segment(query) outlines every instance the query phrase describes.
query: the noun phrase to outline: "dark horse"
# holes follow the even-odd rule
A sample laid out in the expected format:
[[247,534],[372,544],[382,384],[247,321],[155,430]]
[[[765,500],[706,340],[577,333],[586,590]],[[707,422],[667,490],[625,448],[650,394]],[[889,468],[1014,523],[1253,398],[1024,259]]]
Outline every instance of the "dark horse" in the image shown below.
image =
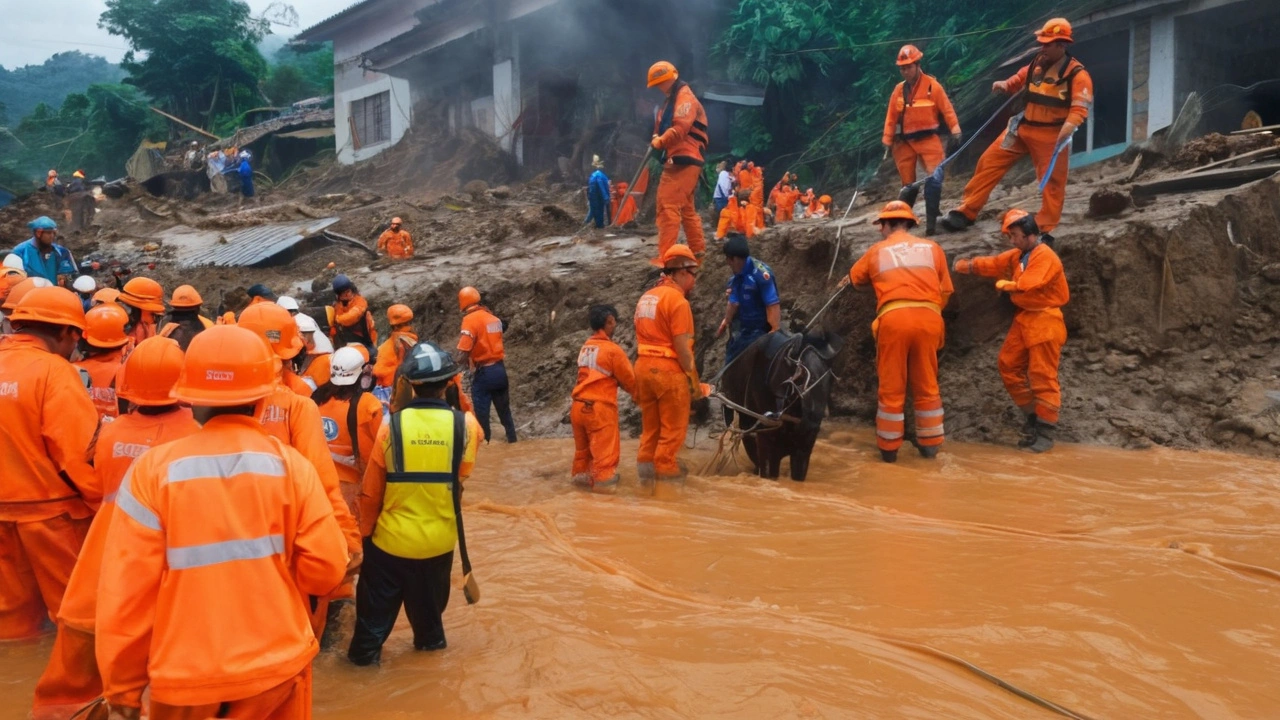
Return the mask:
[[[727,400],[769,420],[762,420],[743,414],[739,419],[741,430],[755,429],[743,435],[743,445],[762,478],[778,478],[783,457],[789,456],[792,480],[803,481],[807,474],[810,457],[826,412],[834,377],[830,371],[832,360],[843,343],[840,337],[830,333],[795,334],[776,332],[760,338],[746,349],[724,370],[718,385],[719,391]],[[731,424],[736,413],[726,406],[725,413],[726,424]]]

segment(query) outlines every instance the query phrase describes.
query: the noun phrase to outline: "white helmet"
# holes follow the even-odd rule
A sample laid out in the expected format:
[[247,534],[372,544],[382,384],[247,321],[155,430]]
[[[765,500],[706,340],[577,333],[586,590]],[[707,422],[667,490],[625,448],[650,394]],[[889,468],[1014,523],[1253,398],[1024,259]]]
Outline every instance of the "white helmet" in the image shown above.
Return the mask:
[[289,296],[281,296],[276,300],[276,304],[289,311],[298,311],[300,308],[298,302],[293,298]]
[[24,270],[24,263],[19,255],[12,253],[8,253],[4,258],[3,263],[3,267],[20,270]]
[[300,333],[311,333],[320,331],[317,323],[314,319],[306,315],[300,314],[294,317]]
[[83,275],[76,278],[72,286],[74,290],[82,294],[90,294],[96,290],[96,282],[91,276]]
[[335,351],[331,357],[330,382],[336,386],[347,386],[354,385],[359,379],[362,373],[365,362],[362,354],[354,348],[344,347]]

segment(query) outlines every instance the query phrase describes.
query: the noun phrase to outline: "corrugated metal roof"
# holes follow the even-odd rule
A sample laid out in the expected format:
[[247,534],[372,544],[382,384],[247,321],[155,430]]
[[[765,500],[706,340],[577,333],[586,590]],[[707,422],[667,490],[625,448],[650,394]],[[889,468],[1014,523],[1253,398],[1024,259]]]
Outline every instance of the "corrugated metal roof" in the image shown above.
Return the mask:
[[314,38],[310,36],[323,29],[327,29],[327,26],[350,15],[363,7],[367,6],[380,0],[362,0],[302,31],[295,36],[291,41],[305,41],[317,39],[322,40],[331,39],[326,37],[322,37]]
[[250,267],[265,263],[281,253],[289,250],[300,241],[319,235],[326,228],[338,222],[340,218],[332,217],[322,219],[264,225],[224,234],[215,231],[184,234],[181,244],[193,250],[185,254],[181,250],[175,259],[180,267],[192,267],[212,265],[225,267],[242,266]]

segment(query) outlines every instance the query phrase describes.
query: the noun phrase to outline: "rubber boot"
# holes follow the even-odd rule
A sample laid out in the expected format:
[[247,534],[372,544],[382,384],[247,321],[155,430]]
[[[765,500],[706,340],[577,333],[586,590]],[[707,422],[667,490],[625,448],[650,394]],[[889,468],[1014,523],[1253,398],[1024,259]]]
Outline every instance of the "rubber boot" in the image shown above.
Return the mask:
[[900,190],[898,199],[906,203],[911,206],[914,206],[919,194],[920,188],[918,185],[913,184],[903,186]]
[[916,445],[917,449],[921,457],[928,460],[932,460],[936,459],[939,451],[939,446],[930,446]]
[[1026,415],[1026,420],[1020,431],[1020,439],[1017,447],[1024,448],[1030,447],[1036,440],[1038,436],[1037,417],[1033,412]]
[[959,232],[968,229],[974,223],[957,210],[952,210],[940,219],[940,226],[945,230],[953,232]]
[[926,227],[925,232],[926,236],[932,236],[936,234],[937,230],[937,215],[926,212]]
[[886,463],[895,463],[898,457],[898,451],[894,450],[882,450],[880,452],[882,461]]
[[653,462],[637,463],[637,473],[640,485],[644,488],[652,485],[656,476],[655,468]]
[[580,473],[572,476],[571,483],[575,486],[589,488],[592,486],[591,475],[588,473]]
[[1037,438],[1025,450],[1037,454],[1046,452],[1053,448],[1054,444],[1052,437],[1053,432],[1056,430],[1056,426],[1052,424],[1037,420],[1036,428],[1037,430]]
[[601,494],[615,494],[618,488],[619,476],[616,472],[612,477],[606,480],[594,481],[590,481],[590,489],[592,493]]

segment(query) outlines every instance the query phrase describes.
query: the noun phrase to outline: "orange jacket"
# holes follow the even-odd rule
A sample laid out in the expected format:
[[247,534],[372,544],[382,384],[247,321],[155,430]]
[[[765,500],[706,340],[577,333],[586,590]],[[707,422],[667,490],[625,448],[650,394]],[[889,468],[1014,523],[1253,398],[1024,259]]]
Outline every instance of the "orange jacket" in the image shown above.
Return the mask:
[[140,343],[144,340],[157,335],[157,326],[155,314],[149,311],[141,311],[141,319],[127,333],[131,339],[134,346]]
[[310,379],[314,384],[314,388],[318,388],[328,382],[331,376],[331,357],[329,353],[310,355],[304,360],[304,367],[300,374],[304,379]]
[[941,133],[944,128],[952,134],[961,132],[958,117],[944,89],[933,76],[922,73],[911,90],[911,99],[904,98],[906,82],[900,82],[891,93],[882,139],[883,144],[889,145],[896,140],[914,140]]
[[102,505],[95,516],[67,585],[58,619],[73,628],[90,633],[94,633],[98,586],[107,535],[114,512],[116,494],[127,471],[134,461],[149,449],[193,434],[200,429],[189,408],[178,408],[160,415],[144,415],[135,411],[119,417],[116,421],[103,426],[96,441],[93,462],[104,496]]
[[[362,334],[367,334],[370,339],[369,350],[377,346],[377,333],[372,316],[368,310],[368,303],[362,296],[357,294],[349,301],[336,301],[333,307],[334,315],[330,330],[331,339],[337,340],[339,328],[342,328]],[[363,326],[356,329],[363,322]]]
[[453,377],[451,383],[456,389],[459,400],[459,409],[464,412],[471,413],[474,409],[471,399],[463,389],[462,375],[458,374]]
[[730,232],[735,232],[743,234],[749,238],[754,237],[758,225],[763,223],[757,223],[757,217],[762,211],[755,206],[750,204],[740,205],[737,200],[732,199],[721,212],[715,238],[722,239]]
[[115,389],[116,376],[126,357],[124,348],[101,352],[81,360],[74,364],[88,373],[90,378],[89,395],[98,413],[99,418],[109,422],[119,415],[118,404]]
[[877,295],[877,309],[884,312],[886,304],[896,301],[932,302],[941,311],[954,291],[945,256],[941,248],[932,241],[899,231],[872,246],[852,267],[849,276],[854,285],[872,285]]
[[282,369],[281,379],[284,385],[297,394],[307,398],[311,396],[313,391],[311,387],[302,377],[296,374],[287,363]]
[[409,232],[404,230],[394,231],[388,229],[382,233],[378,239],[376,248],[378,252],[386,252],[388,256],[394,259],[408,259],[414,256],[415,247]]
[[753,205],[762,208],[764,205],[764,191],[763,168],[757,166],[753,171],[753,179],[752,190],[748,201]]
[[691,307],[685,295],[673,284],[666,280],[643,294],[639,300],[633,320],[636,334],[639,356],[660,357],[675,360],[677,356],[675,350],[675,336],[685,334],[691,335],[690,346],[694,329]]
[[334,514],[345,534],[352,553],[360,550],[358,527],[341,494],[340,481],[324,435],[323,420],[317,407],[309,398],[298,395],[283,385],[279,385],[262,405],[257,418],[267,433],[296,449],[313,464],[332,505]]
[[78,371],[70,362],[49,352],[43,341],[31,335],[7,335],[0,342],[0,419],[0,486],[0,522],[30,522],[50,519],[65,513],[76,519],[91,516],[90,505],[96,505],[102,497],[101,486],[86,456],[98,424],[98,413],[87,393]]
[[408,352],[418,341],[417,334],[407,331],[393,331],[390,337],[379,347],[377,359],[373,372],[376,384],[382,386],[392,386],[397,370]]
[[265,434],[252,418],[225,415],[212,418],[196,435],[154,449],[138,459],[119,490],[106,544],[113,549],[112,562],[103,564],[96,629],[96,651],[106,699],[115,706],[140,707],[143,689],[149,685],[152,701],[177,706],[212,704],[263,693],[302,672],[318,652],[305,597],[326,595],[343,580],[348,557],[342,537],[314,468],[300,453]]
[[319,408],[322,417],[325,437],[340,480],[347,483],[360,483],[374,445],[374,441],[383,421],[383,408],[378,399],[370,393],[361,393],[356,410],[356,443],[354,447],[348,421],[350,408],[350,401],[332,398]]
[[1006,81],[1008,94],[1014,94],[1025,89],[1027,102],[1024,112],[1024,122],[1030,125],[1059,126],[1068,121],[1078,127],[1083,125],[1087,119],[1094,101],[1092,77],[1081,63],[1073,57],[1067,56],[1055,66],[1047,69],[1040,67],[1038,58],[1032,63],[1035,67],[1028,87],[1028,71],[1030,66],[1024,67]]
[[702,165],[704,161],[703,152],[709,143],[707,132],[707,117],[702,105],[688,85],[682,81],[677,81],[659,118],[666,118],[670,112],[671,124],[658,138],[660,149],[666,153],[668,162],[679,165]]
[[753,169],[747,169],[744,165],[737,172],[736,177],[739,189],[749,189],[753,187],[755,183],[755,177]]
[[1028,344],[1037,344],[1036,337],[1049,337],[1040,331],[1051,331],[1064,321],[1061,309],[1070,299],[1069,288],[1061,261],[1052,248],[1042,243],[1029,251],[1024,268],[1021,251],[1015,248],[995,256],[978,257],[972,260],[971,272],[976,275],[1014,281],[1017,287],[1008,293],[1012,301],[1020,310],[1013,321],[1022,326]]
[[473,367],[478,367],[502,361],[505,357],[502,321],[482,306],[477,306],[466,314],[463,318],[460,338],[457,347],[461,351],[470,353],[470,360]]
[[579,353],[577,380],[571,396],[575,401],[596,402],[617,406],[617,391],[620,387],[631,396],[635,393],[635,378],[632,366],[624,351],[602,331],[597,331],[586,342]]

